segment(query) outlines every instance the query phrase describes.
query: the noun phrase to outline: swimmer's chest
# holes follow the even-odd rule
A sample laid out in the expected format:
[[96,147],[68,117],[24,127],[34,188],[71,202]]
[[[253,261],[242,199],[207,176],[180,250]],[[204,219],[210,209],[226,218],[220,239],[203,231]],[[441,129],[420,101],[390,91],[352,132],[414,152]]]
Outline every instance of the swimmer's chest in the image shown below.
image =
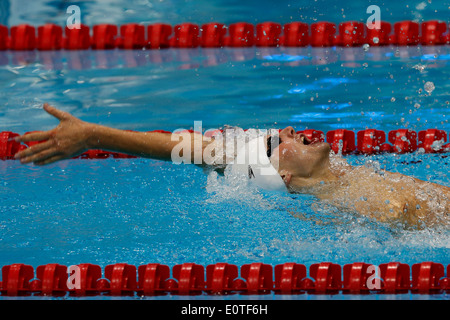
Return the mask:
[[369,171],[367,168],[353,170],[355,171],[347,177],[345,185],[336,194],[335,199],[339,199],[347,202],[347,205],[352,206],[358,213],[375,218],[380,221],[386,221],[394,219],[399,219],[406,220],[411,224],[417,219],[416,214],[418,202],[415,196],[414,182],[411,178],[389,173],[380,174]]

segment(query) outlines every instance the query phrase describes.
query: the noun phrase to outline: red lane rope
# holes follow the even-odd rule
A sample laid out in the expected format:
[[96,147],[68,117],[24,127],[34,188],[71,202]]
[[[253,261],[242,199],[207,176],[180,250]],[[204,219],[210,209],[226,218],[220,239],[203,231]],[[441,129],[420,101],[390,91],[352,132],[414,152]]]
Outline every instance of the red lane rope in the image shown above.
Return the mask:
[[351,294],[374,293],[441,293],[450,291],[450,264],[446,268],[440,263],[428,262],[416,263],[411,266],[398,262],[383,263],[378,266],[360,262],[348,264],[343,266],[329,262],[310,264],[309,269],[304,265],[296,263],[285,263],[274,266],[262,263],[245,264],[239,267],[233,264],[223,263],[210,264],[206,267],[193,263],[187,263],[176,265],[171,268],[165,264],[151,263],[137,267],[123,262],[105,266],[104,270],[98,265],[86,263],[68,267],[56,263],[37,266],[36,271],[31,265],[19,264],[2,266],[2,280],[0,284],[1,295],[7,296],[30,295],[45,295],[60,296],[68,293],[75,296],[98,295],[137,295],[152,296],[164,294],[184,295],[213,294],[266,294],[270,293],[283,294],[295,294],[308,293],[315,294],[346,293]]
[[[436,129],[428,129],[417,132],[409,129],[399,129],[390,131],[386,134],[384,131],[373,129],[368,129],[356,132],[350,130],[340,129],[329,131],[326,134],[320,130],[308,129],[296,133],[302,133],[310,140],[314,142],[323,141],[330,143],[332,149],[336,154],[340,153],[343,155],[354,154],[367,155],[385,153],[396,153],[400,154],[420,151],[426,153],[441,153],[450,152],[450,143],[447,143],[447,131]],[[28,142],[24,145],[13,140],[20,134],[9,131],[4,131],[0,133],[0,160],[6,160],[13,159],[16,153],[43,141]],[[89,150],[75,158],[88,159],[123,158],[135,158],[137,157],[121,153],[100,150]],[[158,130],[148,132],[156,132],[171,133],[170,131]],[[194,130],[187,130],[192,133]]]
[[309,46],[318,47],[341,46],[346,47],[361,46],[365,44],[373,46],[396,45],[400,46],[423,45],[441,45],[450,44],[450,32],[447,32],[447,22],[433,20],[420,23],[412,21],[401,21],[393,24],[382,21],[379,29],[369,29],[364,23],[355,21],[342,22],[338,25],[330,22],[319,22],[309,25],[302,22],[293,22],[282,25],[274,22],[265,22],[255,25],[244,22],[235,23],[227,26],[221,23],[208,23],[200,26],[192,23],[185,23],[174,26],[162,23],[146,25],[131,23],[118,26],[111,24],[101,24],[95,25],[91,28],[81,24],[79,29],[71,29],[53,24],[47,24],[36,27],[26,24],[14,26],[9,29],[5,26],[0,25],[0,50],[62,50],[111,49],[138,49],[191,48],[202,47],[209,48],[232,47],[275,47],[279,46],[292,47],[300,47]]

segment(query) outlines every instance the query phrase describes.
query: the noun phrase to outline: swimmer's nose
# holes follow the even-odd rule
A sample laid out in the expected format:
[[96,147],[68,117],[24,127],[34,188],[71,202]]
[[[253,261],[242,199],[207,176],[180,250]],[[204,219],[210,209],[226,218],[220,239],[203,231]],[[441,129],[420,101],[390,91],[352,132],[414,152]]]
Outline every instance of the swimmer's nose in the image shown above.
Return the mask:
[[294,138],[295,136],[295,131],[293,127],[291,126],[289,126],[280,131],[280,137],[285,137]]

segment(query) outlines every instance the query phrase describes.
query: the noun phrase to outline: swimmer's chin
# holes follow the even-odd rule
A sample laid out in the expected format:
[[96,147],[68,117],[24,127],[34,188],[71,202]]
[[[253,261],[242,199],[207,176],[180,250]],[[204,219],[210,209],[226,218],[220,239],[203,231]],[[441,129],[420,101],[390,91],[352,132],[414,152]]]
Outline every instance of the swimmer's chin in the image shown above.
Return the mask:
[[326,145],[330,146],[331,145],[327,142],[318,140],[319,139],[314,139],[316,140],[312,140],[310,143],[306,144],[311,147],[314,147]]
[[331,145],[329,143],[325,142],[313,142],[313,143],[309,145],[309,147],[317,149],[323,149],[325,153],[326,151],[328,154],[331,150]]

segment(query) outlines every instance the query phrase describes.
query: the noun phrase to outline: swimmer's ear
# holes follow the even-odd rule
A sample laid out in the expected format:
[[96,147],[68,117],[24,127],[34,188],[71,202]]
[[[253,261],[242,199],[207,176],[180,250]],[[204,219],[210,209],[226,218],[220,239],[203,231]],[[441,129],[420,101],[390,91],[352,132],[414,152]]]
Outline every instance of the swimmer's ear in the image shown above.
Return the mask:
[[283,180],[287,188],[288,187],[289,187],[291,181],[292,175],[289,171],[283,170],[282,169],[279,173]]

